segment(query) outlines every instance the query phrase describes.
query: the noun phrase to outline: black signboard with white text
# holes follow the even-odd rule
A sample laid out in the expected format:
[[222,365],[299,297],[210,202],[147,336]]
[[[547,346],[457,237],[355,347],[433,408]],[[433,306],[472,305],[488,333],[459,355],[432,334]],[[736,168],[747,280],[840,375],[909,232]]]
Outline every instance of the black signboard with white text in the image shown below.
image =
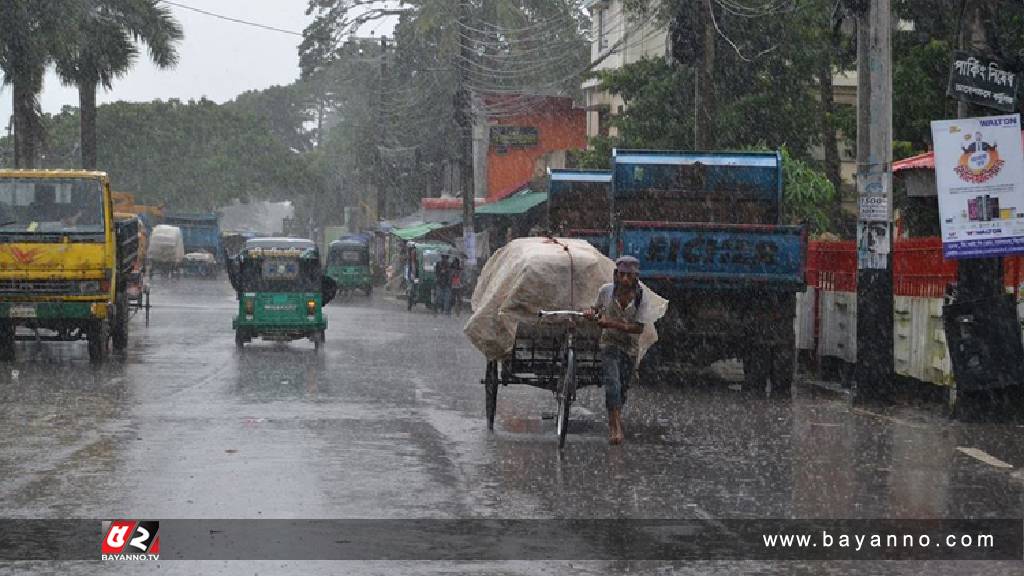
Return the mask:
[[1015,112],[1017,107],[1017,88],[1021,81],[1020,74],[1012,70],[1007,70],[1003,64],[991,58],[956,50],[951,65],[947,95],[956,99],[1007,112]]

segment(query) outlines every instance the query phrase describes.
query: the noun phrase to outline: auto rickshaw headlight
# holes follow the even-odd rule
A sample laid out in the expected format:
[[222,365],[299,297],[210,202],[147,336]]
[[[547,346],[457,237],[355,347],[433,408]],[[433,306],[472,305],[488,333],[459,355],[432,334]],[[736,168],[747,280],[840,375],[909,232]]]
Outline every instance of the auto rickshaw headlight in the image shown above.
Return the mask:
[[250,316],[254,314],[254,300],[250,298],[244,299],[244,309],[246,314]]
[[93,303],[90,307],[90,312],[93,317],[100,319],[106,318],[108,311],[106,303]]
[[316,301],[310,298],[306,303],[307,314],[311,316],[315,315],[316,309]]

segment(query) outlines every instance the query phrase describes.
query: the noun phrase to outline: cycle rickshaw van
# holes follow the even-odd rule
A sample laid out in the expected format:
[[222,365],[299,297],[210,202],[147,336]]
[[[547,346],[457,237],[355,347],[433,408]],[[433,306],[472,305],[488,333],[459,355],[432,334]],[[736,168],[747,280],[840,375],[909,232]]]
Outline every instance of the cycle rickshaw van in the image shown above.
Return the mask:
[[[487,425],[493,431],[499,386],[522,384],[546,390],[553,394],[556,405],[556,432],[560,449],[564,445],[571,407],[579,388],[602,385],[599,344],[600,330],[595,322],[585,319],[581,311],[594,305],[600,287],[613,280],[614,262],[584,239],[533,237],[516,239],[497,251],[482,269],[472,297],[473,314],[463,329],[467,337],[486,359],[484,378]],[[640,337],[640,357],[658,338],[653,322],[663,316],[669,302],[641,283],[644,305],[649,307],[647,317],[654,319]]]
[[312,240],[291,238],[260,238],[247,241],[241,253],[227,261],[229,279],[238,297],[238,314],[233,320],[236,345],[240,348],[255,338],[272,341],[286,341],[309,338],[319,350],[323,344],[328,323],[321,308],[335,296],[336,286],[333,280],[322,273],[319,252]]
[[368,243],[357,238],[353,237],[334,241],[329,244],[328,248],[326,273],[336,282],[339,291],[346,292],[354,290],[361,290],[369,297],[372,292],[372,276]]
[[411,310],[416,303],[423,303],[430,309],[436,309],[436,280],[435,267],[440,261],[443,254],[454,256],[456,252],[455,248],[448,244],[440,242],[419,242],[407,244],[408,253],[407,260],[413,267],[406,273],[412,276],[407,276],[407,309]]

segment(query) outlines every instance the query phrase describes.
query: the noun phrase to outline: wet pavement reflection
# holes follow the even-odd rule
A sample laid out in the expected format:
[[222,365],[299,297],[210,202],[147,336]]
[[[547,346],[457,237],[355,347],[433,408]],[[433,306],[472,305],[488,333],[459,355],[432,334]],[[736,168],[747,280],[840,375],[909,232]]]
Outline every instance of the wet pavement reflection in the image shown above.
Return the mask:
[[[624,447],[608,447],[601,390],[583,390],[574,411],[566,450],[555,447],[552,394],[528,387],[501,387],[495,432],[487,432],[484,416],[483,360],[461,335],[462,319],[405,310],[401,303],[381,294],[330,305],[326,347],[318,354],[310,342],[258,343],[236,351],[230,326],[236,303],[226,281],[177,281],[156,285],[151,323],[132,320],[129,351],[100,367],[90,366],[84,343],[19,343],[16,361],[0,367],[0,507],[7,518],[696,518],[1003,518],[1023,515],[1024,429],[1016,424],[956,423],[920,410],[854,408],[845,398],[802,385],[791,399],[763,399],[737,391],[737,369],[729,364],[678,375],[679,382],[631,389]],[[1019,565],[983,563],[800,563],[704,562],[675,565],[660,563],[349,563],[340,568],[319,563],[204,563],[163,563],[162,570],[185,573],[503,573],[600,574],[628,569],[640,573],[919,574],[1018,573]],[[73,563],[65,565],[20,564],[23,572],[116,573],[131,567]],[[957,449],[974,447],[1014,466],[999,469]]]

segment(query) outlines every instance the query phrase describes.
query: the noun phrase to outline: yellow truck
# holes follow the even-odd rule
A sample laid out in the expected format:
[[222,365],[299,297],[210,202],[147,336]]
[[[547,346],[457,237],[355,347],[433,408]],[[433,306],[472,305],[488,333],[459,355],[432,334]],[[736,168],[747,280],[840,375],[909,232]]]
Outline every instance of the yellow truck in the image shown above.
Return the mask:
[[0,361],[11,361],[14,356],[16,338],[65,341],[87,340],[90,361],[100,362],[105,359],[111,346],[117,351],[127,347],[128,300],[126,296],[127,282],[138,248],[138,219],[115,220],[109,180],[105,173],[88,171],[45,170],[0,170]]

